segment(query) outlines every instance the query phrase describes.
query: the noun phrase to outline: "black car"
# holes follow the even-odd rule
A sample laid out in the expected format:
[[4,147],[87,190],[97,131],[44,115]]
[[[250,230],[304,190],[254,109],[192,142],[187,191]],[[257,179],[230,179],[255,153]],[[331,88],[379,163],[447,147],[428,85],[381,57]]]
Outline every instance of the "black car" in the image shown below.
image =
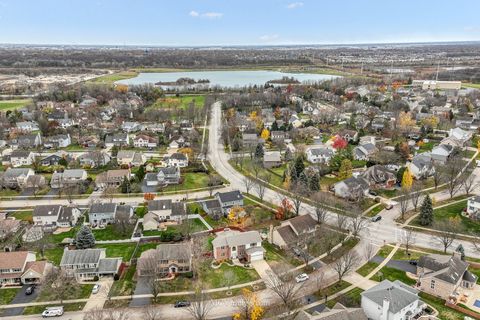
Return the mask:
[[25,293],[26,295],[30,295],[33,294],[33,293],[35,289],[35,287],[34,286],[30,286],[26,288]]
[[371,218],[372,223],[373,222],[376,222],[382,219],[383,218],[379,215],[377,215]]
[[373,196],[377,196],[378,195],[377,192],[376,192],[372,190],[371,189],[368,193]]
[[190,306],[190,302],[186,301],[177,301],[176,303],[175,301],[174,307],[177,308],[186,307]]
[[418,261],[416,260],[411,260],[410,259],[409,264],[412,265],[416,266],[418,263]]

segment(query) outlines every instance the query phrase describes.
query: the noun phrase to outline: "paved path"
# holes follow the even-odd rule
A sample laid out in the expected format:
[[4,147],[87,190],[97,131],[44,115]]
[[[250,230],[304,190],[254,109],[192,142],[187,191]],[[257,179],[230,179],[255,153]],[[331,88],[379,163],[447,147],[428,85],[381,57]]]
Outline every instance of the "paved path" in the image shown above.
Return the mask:
[[104,304],[108,298],[108,295],[110,290],[113,283],[113,278],[107,277],[109,278],[103,278],[98,281],[97,284],[100,284],[100,288],[99,292],[95,294],[92,292],[83,310],[84,311],[86,311],[103,308]]
[[269,276],[274,273],[270,266],[264,259],[256,261],[251,262],[251,266],[254,268],[261,278],[263,280],[267,282],[268,283]]

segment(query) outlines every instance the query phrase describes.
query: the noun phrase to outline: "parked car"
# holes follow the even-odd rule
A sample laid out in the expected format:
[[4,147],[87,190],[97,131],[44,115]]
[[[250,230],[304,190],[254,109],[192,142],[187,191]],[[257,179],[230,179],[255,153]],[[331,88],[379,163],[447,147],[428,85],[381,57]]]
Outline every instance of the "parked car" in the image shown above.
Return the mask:
[[49,317],[53,317],[62,316],[64,312],[63,306],[59,306],[57,307],[49,307],[44,310],[42,314],[43,319],[44,318]]
[[27,295],[29,295],[33,294],[33,293],[35,289],[35,288],[32,284],[32,286],[27,287],[25,291],[26,296]]
[[303,274],[297,275],[295,279],[297,283],[303,282],[309,279],[309,276],[305,273],[301,273]]
[[174,307],[177,308],[187,307],[190,306],[190,302],[188,301],[177,301],[176,303],[175,301]]
[[416,266],[418,263],[418,261],[413,259],[411,260],[409,260],[409,264],[412,265]]
[[92,290],[93,295],[94,294],[97,294],[99,292],[101,285],[99,284],[95,284]]
[[383,218],[379,215],[377,215],[371,218],[372,223],[373,222],[376,222],[382,219]]
[[384,205],[386,210],[391,210],[393,207],[394,206],[390,203],[388,203]]
[[294,247],[292,250],[296,256],[300,256],[302,253],[302,251],[298,248]]
[[378,195],[377,192],[376,192],[372,190],[371,189],[368,193],[373,196],[377,196]]

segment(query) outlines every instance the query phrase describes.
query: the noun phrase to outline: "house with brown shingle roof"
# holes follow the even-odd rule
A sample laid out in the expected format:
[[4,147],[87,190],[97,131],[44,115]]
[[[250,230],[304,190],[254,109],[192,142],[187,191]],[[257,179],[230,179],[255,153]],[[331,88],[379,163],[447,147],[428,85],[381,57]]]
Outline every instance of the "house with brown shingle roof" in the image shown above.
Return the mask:
[[40,282],[53,265],[44,261],[36,261],[35,253],[26,251],[19,251],[17,252],[0,252],[0,286],[10,286]]
[[270,241],[272,243],[283,249],[288,247],[297,246],[299,242],[301,236],[307,233],[311,233],[315,231],[317,223],[309,214],[304,215],[300,215],[282,222],[281,225],[276,227],[271,230]]

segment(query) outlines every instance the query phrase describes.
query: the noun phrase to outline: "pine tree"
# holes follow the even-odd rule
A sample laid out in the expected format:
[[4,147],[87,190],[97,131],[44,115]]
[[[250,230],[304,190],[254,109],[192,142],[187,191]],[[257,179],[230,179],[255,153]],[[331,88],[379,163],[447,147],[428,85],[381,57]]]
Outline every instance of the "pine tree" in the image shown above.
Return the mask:
[[95,238],[90,228],[84,225],[80,229],[77,233],[76,236],[75,240],[76,248],[79,249],[84,249],[93,248],[95,245]]
[[264,154],[264,150],[262,144],[257,144],[257,146],[255,152],[255,157],[258,161],[258,159],[263,159]]
[[124,193],[129,193],[130,189],[130,183],[126,176],[125,176],[122,182],[121,187],[121,192]]
[[433,208],[431,199],[429,195],[427,194],[424,199],[420,209],[420,213],[419,217],[420,223],[423,226],[427,226],[432,224],[433,222]]
[[309,189],[312,191],[319,191],[320,189],[320,181],[319,176],[318,174],[314,174],[310,179],[309,184]]
[[137,179],[138,182],[142,182],[145,176],[145,169],[143,165],[141,165],[137,171],[135,175]]
[[305,165],[301,156],[297,156],[295,160],[294,166],[291,177],[292,178],[292,182],[294,182],[301,176],[305,169]]

